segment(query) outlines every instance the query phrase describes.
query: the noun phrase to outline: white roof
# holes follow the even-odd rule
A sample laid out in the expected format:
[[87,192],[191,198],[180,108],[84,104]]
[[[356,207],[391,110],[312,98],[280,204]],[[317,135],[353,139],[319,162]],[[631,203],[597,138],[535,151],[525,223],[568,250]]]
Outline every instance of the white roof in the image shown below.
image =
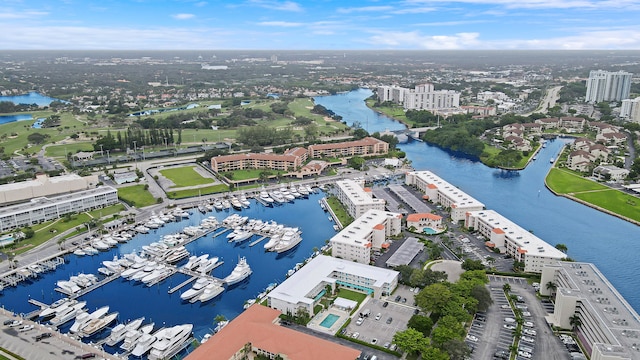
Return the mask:
[[505,237],[518,246],[526,251],[526,255],[544,256],[545,257],[562,259],[567,256],[562,252],[538,237],[509,220],[493,210],[469,211],[470,216],[482,219],[483,222],[491,226],[493,229],[498,228],[505,232]]
[[386,227],[386,220],[390,218],[398,218],[402,216],[402,214],[378,210],[370,209],[330,239],[330,242],[338,242],[347,243],[364,246],[370,241],[367,239],[373,230],[375,226],[382,224]]
[[397,271],[377,267],[354,262],[323,255],[319,255],[313,259],[278,286],[268,294],[269,297],[283,300],[291,304],[304,303],[311,304],[315,300],[309,296],[314,296],[317,294],[309,294],[319,284],[323,283],[330,284],[335,283],[336,279],[331,276],[334,272],[346,273],[356,276],[375,280],[374,287],[381,287],[386,283],[392,284],[399,275]]
[[372,197],[369,193],[364,190],[362,186],[353,180],[342,180],[335,183],[341,189],[339,190],[348,197],[350,202],[356,205],[362,205],[380,203],[384,203],[384,199],[376,199]]
[[456,208],[469,208],[478,207],[483,208],[484,204],[464,192],[457,187],[449,183],[435,174],[429,171],[416,171],[410,173],[428,183],[436,186],[438,191],[444,196],[451,200],[455,205]]
[[52,177],[45,176],[30,180],[1,185],[0,186],[0,191],[8,191],[21,190],[36,186],[41,186],[47,183],[55,184],[82,179],[82,177],[76,174],[68,174]]

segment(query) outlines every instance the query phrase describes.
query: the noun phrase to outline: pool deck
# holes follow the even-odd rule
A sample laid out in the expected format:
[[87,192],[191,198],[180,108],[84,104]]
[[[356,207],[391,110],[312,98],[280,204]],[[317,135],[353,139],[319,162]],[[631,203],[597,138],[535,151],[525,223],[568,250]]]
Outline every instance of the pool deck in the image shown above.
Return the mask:
[[[350,315],[348,312],[331,307],[331,308],[322,311],[317,314],[311,319],[307,325],[307,327],[313,330],[332,335],[335,335],[339,330],[346,322],[349,319]],[[339,317],[332,326],[328,328],[320,325],[322,322],[330,313]]]

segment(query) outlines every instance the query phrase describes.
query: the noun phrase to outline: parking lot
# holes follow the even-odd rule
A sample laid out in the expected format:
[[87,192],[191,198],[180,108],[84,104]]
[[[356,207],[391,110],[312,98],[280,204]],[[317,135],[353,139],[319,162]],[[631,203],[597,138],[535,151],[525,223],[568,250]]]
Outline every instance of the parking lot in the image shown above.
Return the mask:
[[[406,286],[400,285],[395,293],[387,298],[379,299],[369,299],[365,304],[361,306],[361,311],[369,310],[369,315],[357,326],[359,313],[355,313],[349,325],[346,330],[346,335],[354,337],[360,340],[380,346],[390,347],[393,337],[396,332],[406,330],[409,319],[414,315],[416,308],[413,304],[414,302],[414,293]],[[394,300],[399,296],[398,302]]]
[[478,313],[470,328],[466,341],[473,350],[472,359],[508,359],[514,337],[513,333],[516,329],[516,316],[503,290],[504,284],[510,284],[510,295],[517,296],[515,306],[521,308],[524,321],[516,359],[570,359],[570,355],[558,337],[553,335],[544,318],[548,314],[548,310],[553,311],[553,305],[549,302],[544,304],[536,297],[534,289],[524,279],[489,275],[491,292],[493,303],[486,313]]

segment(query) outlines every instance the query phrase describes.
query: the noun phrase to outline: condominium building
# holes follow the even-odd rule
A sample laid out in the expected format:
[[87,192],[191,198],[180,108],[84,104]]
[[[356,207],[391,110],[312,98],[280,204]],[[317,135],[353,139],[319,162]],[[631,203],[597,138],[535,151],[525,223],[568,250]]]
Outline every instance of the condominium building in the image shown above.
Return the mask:
[[211,158],[211,167],[213,171],[218,172],[230,171],[248,169],[269,169],[287,171],[293,171],[304,164],[307,158],[307,149],[297,147],[287,150],[282,154],[268,153],[253,153],[237,154],[216,156]]
[[280,325],[280,311],[260,305],[254,304],[218,332],[207,341],[202,343],[190,354],[184,358],[188,360],[229,360],[252,359],[259,355],[265,358],[321,360],[325,359],[340,360],[354,360],[360,357],[361,351]]
[[0,185],[0,205],[5,205],[22,202],[37,197],[49,196],[76,191],[84,190],[95,187],[99,181],[97,175],[82,177],[76,174],[70,174],[52,177],[45,174],[37,174],[34,180],[30,180],[2,185]]
[[515,261],[519,261],[524,263],[524,272],[540,273],[545,265],[554,264],[567,256],[565,254],[528,231],[522,228],[496,212],[492,210],[483,210],[481,211],[471,211],[466,214],[465,227],[476,231],[489,240],[485,243],[489,247],[499,249],[501,253],[505,253],[513,257]]
[[11,206],[0,208],[0,231],[6,231],[60,218],[69,213],[77,213],[96,209],[115,204],[118,202],[117,190],[108,186],[102,186],[97,188],[48,198],[46,197],[35,198],[28,202]]
[[268,306],[286,313],[290,312],[296,314],[299,309],[303,309],[313,316],[314,308],[320,301],[322,297],[326,292],[329,285],[332,290],[342,287],[365,293],[377,299],[384,295],[392,293],[398,285],[399,273],[393,270],[362,264],[355,262],[323,255],[318,255],[269,293],[267,297]]
[[324,144],[310,145],[308,148],[308,154],[309,158],[338,157],[363,156],[383,155],[389,153],[389,144],[381,140],[371,137],[367,137],[359,140],[345,142]]
[[585,99],[586,102],[595,103],[606,101],[620,101],[629,97],[633,74],[624,71],[612,72],[600,70],[591,70],[587,82],[587,89]]
[[450,215],[453,221],[463,221],[467,212],[472,211],[476,211],[484,209],[484,204],[475,199],[456,187],[450,184],[430,171],[414,171],[406,174],[405,183],[416,187],[425,194],[426,198],[434,203],[439,204],[446,208],[450,208]]
[[334,194],[343,205],[349,215],[356,219],[363,215],[367,211],[371,209],[381,210],[385,210],[385,200],[381,199],[373,198],[371,190],[372,189],[363,187],[364,183],[348,179],[345,180],[337,181]]
[[640,123],[640,97],[632,99],[626,99],[622,100],[622,104],[620,113],[620,117],[626,120],[632,121],[633,122]]
[[[594,264],[578,262],[557,262],[545,266],[542,271],[540,293],[544,295],[551,295],[555,292],[554,312],[546,317],[548,323],[559,328],[570,329],[574,328],[577,337],[592,360],[607,360],[640,359],[640,316],[626,301]],[[555,284],[555,288],[545,286],[550,283]]]
[[405,109],[409,110],[436,110],[458,108],[460,100],[460,93],[452,90],[435,90],[433,84],[426,84],[417,85],[414,89],[391,86],[384,86],[377,88],[379,102],[392,101],[398,104],[402,104]]
[[339,258],[364,264],[370,263],[372,249],[378,250],[386,246],[385,241],[387,237],[394,236],[401,233],[402,218],[402,214],[378,210],[369,210],[330,239],[331,248],[333,257]]

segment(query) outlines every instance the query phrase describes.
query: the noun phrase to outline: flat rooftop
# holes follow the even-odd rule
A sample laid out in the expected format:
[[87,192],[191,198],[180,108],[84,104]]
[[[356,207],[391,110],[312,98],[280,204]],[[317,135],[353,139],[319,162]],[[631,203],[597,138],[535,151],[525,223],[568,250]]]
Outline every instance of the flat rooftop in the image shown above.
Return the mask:
[[476,207],[484,208],[484,204],[464,192],[457,187],[449,183],[435,174],[429,171],[415,171],[410,173],[430,184],[433,184],[441,194],[451,200],[455,204],[457,208]]
[[371,209],[366,211],[363,215],[358,218],[331,238],[330,241],[336,241],[358,245],[366,246],[369,242],[366,238],[377,225],[384,224],[388,218],[397,218],[402,216],[403,214]]
[[357,205],[361,205],[379,203],[384,203],[385,199],[378,199],[374,198],[362,187],[356,182],[352,180],[342,180],[335,183],[341,190],[349,199],[353,204]]
[[415,257],[421,251],[424,249],[424,244],[418,241],[418,239],[414,237],[408,237],[392,255],[388,259],[385,264],[389,267],[394,267],[402,265],[408,265]]
[[331,283],[335,282],[335,278],[331,276],[333,272],[338,272],[375,280],[374,286],[381,287],[386,283],[392,283],[398,275],[397,271],[386,269],[345,260],[323,255],[317,256],[274,289],[267,295],[270,297],[281,299],[291,303],[307,303],[314,300],[307,297],[314,288],[322,282]]
[[70,201],[75,199],[118,191],[110,186],[102,186],[97,188],[75,192],[67,194],[49,197],[45,197],[35,198],[28,202],[0,208],[0,216],[17,212],[27,211],[38,208],[42,206],[61,202]]
[[571,284],[571,289],[563,288],[557,289],[564,294],[577,296],[583,299],[583,306],[587,306],[590,313],[598,319],[604,327],[600,329],[609,333],[609,338],[615,338],[615,342],[608,344],[595,345],[605,354],[621,356],[636,359],[640,358],[640,316],[625,300],[594,264],[578,262],[558,262],[557,266],[561,267],[564,274]]
[[482,210],[480,211],[473,211],[469,212],[470,216],[478,218],[483,222],[495,229],[501,229],[510,240],[526,251],[528,255],[563,258],[567,255],[551,245],[493,210]]

